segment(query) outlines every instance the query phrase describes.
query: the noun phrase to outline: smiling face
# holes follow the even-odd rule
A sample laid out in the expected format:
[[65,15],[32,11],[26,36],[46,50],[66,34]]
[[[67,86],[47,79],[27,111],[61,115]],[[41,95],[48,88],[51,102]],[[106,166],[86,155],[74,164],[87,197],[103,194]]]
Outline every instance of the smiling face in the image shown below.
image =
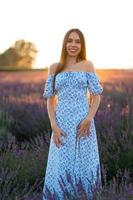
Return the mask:
[[67,54],[71,57],[78,57],[79,54],[81,50],[81,43],[80,38],[78,34],[79,33],[77,33],[73,31],[74,32],[71,32],[67,40],[66,44],[66,48]]
[[83,60],[86,60],[86,50],[85,39],[83,34],[79,29],[75,28],[74,28],[72,29],[71,29],[67,32],[66,33],[63,40],[62,50],[61,51],[60,64],[57,71],[59,71],[63,70],[66,63],[70,59],[74,59],[73,61],[73,63],[75,59],[77,63]]

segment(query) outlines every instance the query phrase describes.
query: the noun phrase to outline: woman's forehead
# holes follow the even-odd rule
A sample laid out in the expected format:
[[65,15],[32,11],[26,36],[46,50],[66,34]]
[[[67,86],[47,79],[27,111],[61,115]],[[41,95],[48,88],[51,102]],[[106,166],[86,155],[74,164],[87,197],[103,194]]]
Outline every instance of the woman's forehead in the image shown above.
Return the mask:
[[73,31],[73,32],[70,33],[68,38],[71,38],[74,39],[72,38],[76,39],[80,39],[79,34]]

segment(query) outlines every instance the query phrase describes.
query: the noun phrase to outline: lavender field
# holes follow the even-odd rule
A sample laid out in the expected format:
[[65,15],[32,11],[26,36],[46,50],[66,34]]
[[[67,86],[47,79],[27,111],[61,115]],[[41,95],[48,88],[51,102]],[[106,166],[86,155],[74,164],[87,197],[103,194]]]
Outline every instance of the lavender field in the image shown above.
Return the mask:
[[[51,133],[51,129],[46,107],[46,102],[42,96],[47,74],[45,71],[34,71],[32,72],[0,72],[0,200],[40,200],[42,194],[43,180],[45,173],[48,152]],[[133,71],[109,70],[101,71],[97,71],[104,89],[99,109],[95,117],[100,156],[102,169],[102,188],[97,182],[96,186],[92,189],[94,195],[93,200],[133,200],[133,78]],[[81,182],[78,182],[75,191],[75,197],[73,197],[64,189],[64,198],[67,200],[87,200],[86,196],[83,190]],[[56,200],[56,194],[53,194],[48,191],[48,200]],[[69,174],[67,174],[68,184],[72,184]],[[67,188],[62,181],[61,186]]]

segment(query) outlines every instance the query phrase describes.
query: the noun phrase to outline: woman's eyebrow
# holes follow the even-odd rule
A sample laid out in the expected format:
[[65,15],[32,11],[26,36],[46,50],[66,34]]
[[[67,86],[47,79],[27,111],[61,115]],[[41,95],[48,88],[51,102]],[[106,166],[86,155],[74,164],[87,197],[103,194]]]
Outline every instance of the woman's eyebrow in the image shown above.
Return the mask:
[[80,39],[75,39],[76,41],[80,41]]
[[[68,40],[73,40],[73,38],[68,38]],[[80,41],[80,39],[75,39],[75,41]]]

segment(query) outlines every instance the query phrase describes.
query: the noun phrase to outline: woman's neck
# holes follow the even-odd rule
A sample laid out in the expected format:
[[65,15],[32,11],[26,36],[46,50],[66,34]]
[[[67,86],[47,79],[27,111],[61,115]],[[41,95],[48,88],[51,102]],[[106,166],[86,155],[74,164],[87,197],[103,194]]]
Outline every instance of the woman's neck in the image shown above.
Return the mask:
[[77,62],[77,61],[76,57],[72,57],[74,58],[67,58],[65,64],[66,67],[69,66],[75,65]]

